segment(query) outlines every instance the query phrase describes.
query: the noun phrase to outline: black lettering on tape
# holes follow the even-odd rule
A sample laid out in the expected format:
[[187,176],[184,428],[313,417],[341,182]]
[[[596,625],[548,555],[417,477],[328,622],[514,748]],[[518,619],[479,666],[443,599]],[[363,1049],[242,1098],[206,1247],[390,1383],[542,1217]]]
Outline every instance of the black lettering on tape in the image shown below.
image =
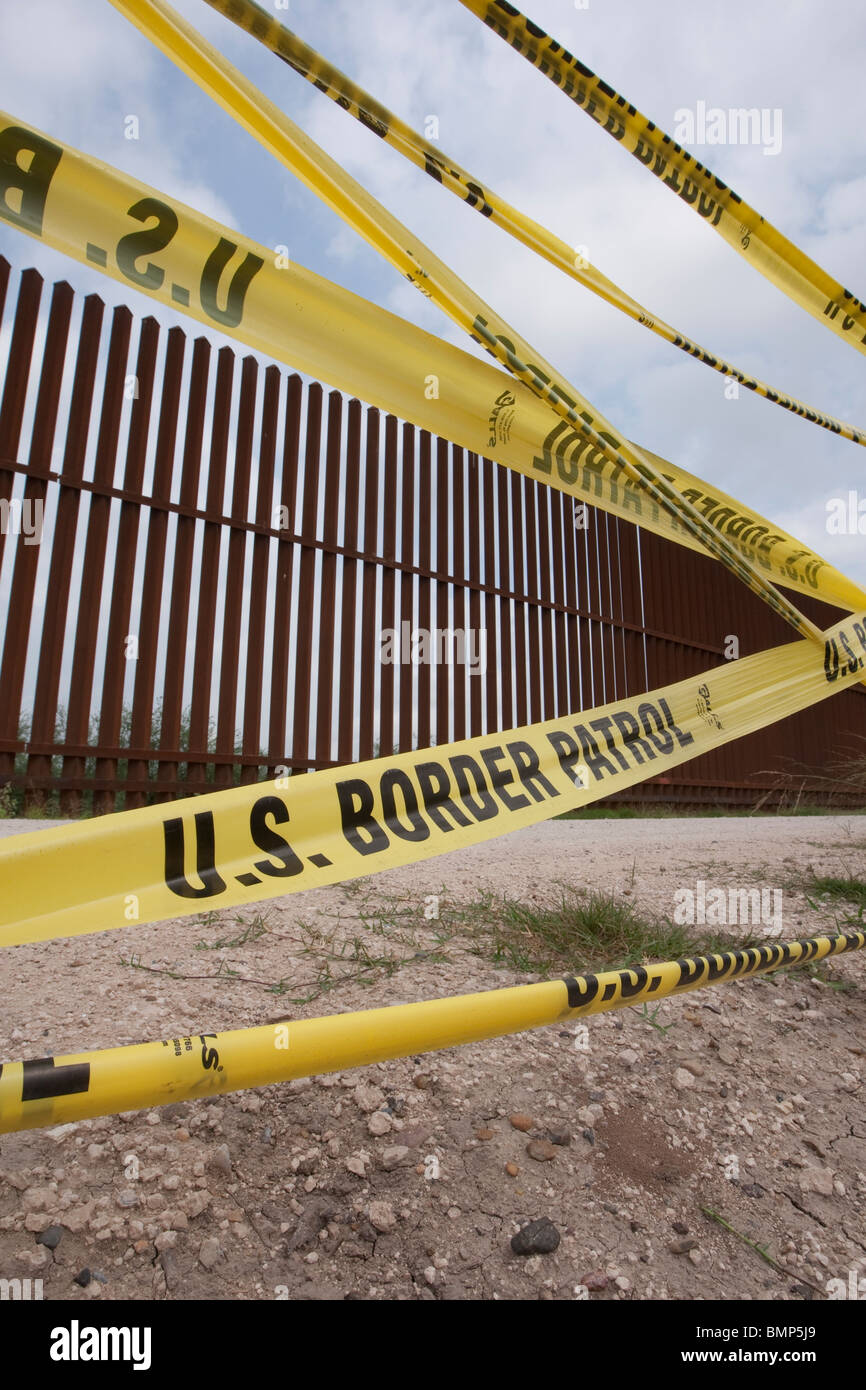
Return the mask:
[[514,773],[496,765],[507,757],[506,751],[500,744],[494,747],[481,750],[481,757],[488,771],[492,788],[508,810],[517,810],[530,805],[529,799],[522,795],[518,795],[505,791],[505,787],[515,781]]
[[623,745],[632,755],[638,765],[655,759],[656,755],[652,747],[641,735],[639,723],[629,711],[612,714],[613,721],[620,733]]
[[568,1005],[569,1009],[578,1008],[581,1002],[581,997],[577,982],[574,976],[570,975],[563,976],[563,981],[566,986]]
[[576,764],[581,763],[581,753],[575,740],[563,731],[557,730],[547,734],[548,740],[551,744],[558,758],[561,768],[570,779],[577,785],[583,785],[581,777],[573,770]]
[[226,296],[225,308],[220,308],[218,300],[220,281],[229,262],[238,250],[237,245],[227,238],[222,237],[209,257],[202,272],[200,287],[200,296],[202,308],[209,317],[224,327],[236,327],[241,323],[246,293],[252,280],[264,264],[263,258],[249,251],[233,275]]
[[[418,842],[428,839],[430,835],[430,829],[419,809],[416,791],[410,777],[400,768],[387,770],[381,778],[380,789],[385,824],[393,833],[406,840]],[[394,791],[399,788],[403,803],[404,812],[410,824],[408,826],[400,819]]]
[[583,1007],[594,1001],[598,994],[599,988],[599,983],[597,975],[593,973],[586,973],[576,977],[570,975],[563,977],[568,991],[568,1002],[570,1010]]
[[196,838],[196,870],[201,881],[201,887],[194,887],[185,877],[185,841],[184,822],[182,817],[172,818],[163,822],[165,853],[165,881],[168,888],[179,896],[186,898],[205,898],[224,892],[226,885],[215,866],[215,838],[213,812],[196,812],[194,819]]
[[596,780],[601,780],[605,774],[615,776],[617,772],[615,765],[606,757],[601,752],[594,738],[584,726],[579,724],[574,727],[581,746],[583,759],[587,766],[592,772]]
[[425,808],[430,819],[436,826],[446,832],[452,831],[455,827],[446,820],[444,814],[446,810],[456,823],[457,827],[469,826],[472,822],[462,809],[450,797],[451,783],[447,772],[441,764],[431,761],[418,765],[414,770],[420,786]]
[[675,735],[681,747],[686,747],[694,743],[694,736],[690,733],[685,733],[677,726],[667,701],[664,697],[659,697],[658,703],[668,726]]
[[540,802],[547,797],[558,797],[561,793],[539,769],[539,756],[530,743],[518,740],[505,745],[515,764],[520,781],[535,801]]
[[165,249],[176,233],[179,225],[177,215],[169,205],[155,197],[146,197],[131,206],[127,214],[142,223],[156,217],[156,225],[124,236],[117,245],[116,254],[118,268],[131,282],[145,289],[156,291],[163,285],[165,273],[163,269],[150,261],[142,271],[137,264],[143,256]]
[[336,783],[336,788],[341,814],[343,834],[350,845],[359,853],[365,855],[381,852],[389,846],[389,838],[373,816],[374,797],[372,789],[365,780],[357,778]]
[[[638,708],[637,712],[647,736],[661,754],[670,754],[674,748],[674,742],[655,706],[649,702],[644,702]],[[651,727],[655,723],[655,731]]]
[[[60,162],[63,152],[60,146],[19,126],[8,126],[0,134],[0,216],[33,235],[41,236],[45,204],[52,179]],[[30,154],[30,159],[26,167],[20,161],[21,157]]]
[[725,952],[720,954],[715,954],[707,958],[707,983],[711,983],[728,976],[735,969],[736,959],[733,952]]
[[303,862],[283,837],[270,827],[267,820],[271,817],[276,824],[286,824],[289,820],[289,812],[283,801],[278,797],[271,795],[260,798],[254,803],[250,813],[250,834],[256,846],[270,854],[280,862],[276,864],[269,860],[256,861],[254,867],[267,876],[276,877],[293,876],[302,872],[304,867]]
[[[483,771],[475,760],[469,754],[457,754],[449,760],[463,805],[467,807],[476,820],[481,821],[489,820],[499,814],[499,808],[488,790]],[[466,773],[470,772],[481,799],[477,801],[470,789]]]
[[862,663],[860,658],[856,654],[848,639],[844,629],[841,629],[839,635],[840,641],[849,660],[843,675],[855,674],[859,670]]
[[493,209],[487,204],[486,196],[482,187],[474,182],[467,181],[466,186],[467,190],[466,199],[467,204],[472,207],[477,207],[482,215],[488,217],[492,217]]
[[204,1070],[223,1070],[219,1065],[219,1053],[217,1048],[212,1047],[208,1047],[207,1039],[217,1040],[218,1034],[204,1034],[198,1035],[201,1046],[201,1063]]
[[69,1095],[87,1093],[90,1083],[90,1063],[71,1064],[57,1067],[53,1056],[22,1062],[22,1102],[53,1099]]
[[443,161],[435,154],[425,148],[424,152],[425,172],[436,180],[437,182],[442,183],[442,176],[440,171],[446,167]]
[[642,966],[636,966],[630,969],[618,971],[621,983],[620,994],[622,999],[632,998],[643,992],[646,987],[648,978],[647,970]]
[[708,964],[707,958],[703,957],[677,959],[676,963],[680,971],[680,978],[675,988],[679,989],[693,984],[702,976]]
[[608,750],[617,761],[622,769],[629,771],[630,766],[623,754],[616,745],[613,733],[613,721],[611,717],[604,717],[589,721],[589,727],[598,730],[604,739]]

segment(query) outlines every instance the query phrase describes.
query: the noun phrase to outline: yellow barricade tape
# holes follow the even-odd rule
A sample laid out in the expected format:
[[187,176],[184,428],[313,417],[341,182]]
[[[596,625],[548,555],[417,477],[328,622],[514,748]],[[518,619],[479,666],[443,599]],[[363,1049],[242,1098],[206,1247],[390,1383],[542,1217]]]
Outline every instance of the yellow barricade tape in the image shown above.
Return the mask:
[[642,484],[651,499],[767,603],[791,628],[821,644],[821,632],[752,563],[658,472],[646,453],[614,438],[613,427],[590,403],[436,256],[257,89],[210,44],[162,0],[111,0],[112,4],[186,72],[239,123],[463,329],[486,346],[495,358],[561,417],[563,431],[568,428],[619,467],[626,480]]
[[866,611],[829,629],[821,652],[809,641],[799,641],[740,660],[647,694],[503,733],[492,733],[433,748],[147,807],[0,841],[0,946],[72,936],[252,902],[379,872],[484,841],[615,793],[803,709],[858,681],[866,666]]
[[732,247],[787,296],[861,353],[866,352],[866,305],[820,267],[723,182],[552,37],[505,0],[459,0],[466,7],[558,87],[569,98],[688,205]]
[[0,1068],[0,1133],[78,1121],[86,1118],[183,1101],[434,1051],[608,1011],[861,949],[866,943],[866,931],[858,931],[758,946],[621,970],[570,976],[555,981],[307,1020],[292,1021],[220,1033],[200,1033],[159,1042],[4,1064]]
[[[0,218],[67,255],[272,357],[443,437],[697,552],[704,548],[638,484],[633,484],[618,464],[561,419],[551,424],[550,413],[531,390],[493,367],[294,263],[279,269],[273,252],[136,180],[0,112]],[[645,451],[676,490],[683,493],[717,531],[779,584],[852,611],[866,606],[866,593],[813,552],[757,513],[692,474]]]
[[743,372],[721,357],[715,356],[644,307],[602,273],[586,256],[514,207],[460,165],[454,159],[411,128],[253,0],[206,0],[206,3],[260,41],[275,54],[360,123],[480,214],[639,324],[703,364],[789,412],[866,447],[866,432],[825,414]]

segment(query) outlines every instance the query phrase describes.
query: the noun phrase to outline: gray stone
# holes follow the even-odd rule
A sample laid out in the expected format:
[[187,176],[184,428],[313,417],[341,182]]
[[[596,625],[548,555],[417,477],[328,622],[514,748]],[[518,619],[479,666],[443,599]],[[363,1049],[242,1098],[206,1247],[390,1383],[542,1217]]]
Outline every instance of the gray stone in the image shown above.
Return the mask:
[[383,1106],[385,1099],[384,1093],[376,1086],[362,1083],[354,1089],[354,1101],[364,1113],[371,1113],[378,1110]]
[[208,1163],[211,1168],[227,1177],[232,1177],[232,1164],[229,1150],[227,1144],[221,1144],[216,1146],[209,1156]]
[[396,1223],[397,1218],[391,1205],[383,1201],[377,1200],[371,1202],[367,1209],[369,1220],[375,1230],[381,1233],[387,1233]]
[[552,1253],[558,1248],[561,1238],[556,1226],[547,1218],[541,1218],[526,1225],[511,1238],[511,1248],[515,1254],[523,1256]]
[[833,1172],[829,1168],[806,1168],[799,1177],[799,1186],[803,1193],[815,1193],[819,1195],[832,1196],[834,1192],[833,1181]]
[[215,1238],[211,1237],[204,1240],[201,1245],[198,1258],[203,1267],[209,1270],[214,1268],[221,1256],[222,1252],[218,1241]]

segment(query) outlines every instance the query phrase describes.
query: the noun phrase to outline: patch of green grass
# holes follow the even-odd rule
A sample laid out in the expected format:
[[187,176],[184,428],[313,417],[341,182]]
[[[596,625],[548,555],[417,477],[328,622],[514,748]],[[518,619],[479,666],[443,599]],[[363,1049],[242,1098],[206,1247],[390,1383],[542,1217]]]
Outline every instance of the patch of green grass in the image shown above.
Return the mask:
[[810,894],[820,896],[835,902],[851,903],[866,910],[866,881],[849,874],[844,876],[813,876],[808,885]]
[[844,981],[830,978],[825,975],[821,975],[816,972],[816,978],[821,979],[823,983],[836,992],[845,992],[852,993],[857,992],[858,987],[853,981]]
[[[211,941],[200,940],[195,946],[195,950],[214,950],[239,947],[256,940],[268,933],[268,925],[266,920],[260,913],[248,921],[239,915],[234,919],[241,928],[239,933],[232,937],[228,936]],[[207,920],[203,925],[211,925]],[[216,916],[216,914],[207,914],[207,916]]]
[[[662,1000],[656,1004],[654,1009],[650,1011],[647,1002],[643,1003],[642,1008],[639,1014],[639,1018],[664,1036],[672,1028],[676,1026],[676,1022],[673,1021],[667,1025],[663,1025],[657,1022],[657,1018],[662,1006]],[[637,1012],[633,1008],[632,1012]]]
[[632,967],[646,962],[738,949],[755,943],[758,938],[751,934],[735,937],[729,934],[701,933],[663,919],[641,915],[627,899],[599,890],[580,891],[561,885],[558,899],[546,906],[530,906],[504,897],[497,900],[488,896],[475,906],[474,925],[480,939],[474,953],[492,958],[495,964],[524,973],[554,973],[564,969],[597,971]]

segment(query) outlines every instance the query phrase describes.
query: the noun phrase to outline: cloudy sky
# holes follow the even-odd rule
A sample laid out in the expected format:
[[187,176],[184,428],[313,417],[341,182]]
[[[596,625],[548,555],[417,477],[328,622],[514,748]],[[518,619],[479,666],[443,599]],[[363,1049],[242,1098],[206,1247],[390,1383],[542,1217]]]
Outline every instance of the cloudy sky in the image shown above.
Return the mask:
[[[278,17],[416,128],[435,114],[442,148],[516,205],[574,245],[586,245],[593,263],[656,313],[717,354],[825,411],[866,427],[862,358],[754,272],[703,222],[455,0],[294,0]],[[827,534],[827,501],[855,490],[866,497],[866,452],[747,394],[725,400],[724,381],[619,314],[466,209],[200,0],[178,0],[177,8],[482,295],[627,435],[761,510],[860,582],[866,583],[865,537]],[[529,15],[669,133],[677,110],[698,105],[781,109],[782,149],[768,156],[760,145],[694,146],[696,155],[855,294],[866,300],[862,226],[866,202],[866,131],[860,111],[866,11],[843,0],[775,5],[704,0],[590,0],[585,9],[565,0],[532,0]],[[269,246],[287,243],[295,260],[462,346],[464,336],[102,0],[0,0],[0,73],[5,110],[183,200]],[[36,264],[48,275],[142,309],[136,294],[0,225],[0,250],[17,265]],[[124,117],[139,116],[140,140],[124,139]]]

